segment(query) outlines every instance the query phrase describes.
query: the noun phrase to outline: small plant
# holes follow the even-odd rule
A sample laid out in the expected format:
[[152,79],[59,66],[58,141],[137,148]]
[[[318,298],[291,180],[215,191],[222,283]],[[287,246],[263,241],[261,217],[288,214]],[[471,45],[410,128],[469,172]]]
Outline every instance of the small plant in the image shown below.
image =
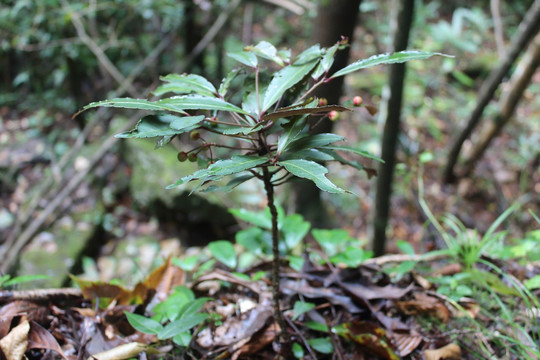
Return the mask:
[[161,340],[170,339],[176,344],[183,347],[187,347],[191,341],[191,337],[190,330],[209,318],[208,314],[199,312],[205,304],[210,298],[196,298],[192,291],[188,288],[178,285],[165,301],[160,303],[153,308],[154,316],[151,318],[125,311],[125,314],[130,324],[137,330],[144,333],[156,335]]
[[[128,98],[118,98],[92,103],[84,107],[81,111],[97,107],[113,107],[146,110],[154,113],[142,118],[133,130],[119,134],[118,138],[158,138],[157,147],[162,147],[181,134],[198,132],[190,137],[197,145],[178,155],[179,161],[196,161],[202,169],[183,177],[168,188],[174,188],[189,182],[198,182],[194,190],[209,191],[229,191],[246,181],[256,179],[262,182],[266,191],[268,208],[271,215],[272,251],[274,259],[272,277],[275,317],[285,337],[285,325],[279,306],[279,267],[280,263],[278,213],[274,199],[274,188],[295,177],[311,180],[322,190],[332,193],[351,193],[337,186],[326,177],[328,170],[321,162],[335,161],[363,170],[362,164],[344,159],[339,153],[347,152],[377,160],[378,158],[360,149],[335,144],[346,140],[337,134],[329,133],[312,135],[310,131],[325,117],[337,118],[336,114],[349,109],[338,105],[328,105],[323,101],[312,97],[314,90],[336,78],[366,68],[381,64],[399,63],[415,59],[425,59],[437,53],[413,51],[379,55],[357,61],[334,73],[329,73],[336,53],[347,45],[344,40],[327,49],[316,45],[293,57],[290,50],[279,50],[269,43],[264,41],[255,46],[248,46],[243,51],[227,54],[233,59],[239,62],[243,67],[231,71],[217,88],[202,76],[191,74],[173,74],[160,78],[165,82],[152,93],[162,99],[156,101]],[[228,182],[215,185],[226,177],[233,177]],[[318,121],[310,121],[310,117],[319,117]]]

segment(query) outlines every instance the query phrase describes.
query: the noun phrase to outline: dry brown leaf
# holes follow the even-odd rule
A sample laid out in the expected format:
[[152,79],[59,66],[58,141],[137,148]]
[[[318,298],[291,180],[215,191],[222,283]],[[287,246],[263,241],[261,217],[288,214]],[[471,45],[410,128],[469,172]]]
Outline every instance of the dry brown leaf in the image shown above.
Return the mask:
[[279,332],[279,326],[275,323],[271,323],[265,330],[243,346],[242,346],[232,355],[231,360],[237,360],[241,356],[251,355],[257,353],[267,345],[273,342]]
[[28,349],[49,349],[54,351],[58,353],[62,358],[67,359],[56,339],[52,335],[50,332],[37,323],[33,321],[29,324],[31,325],[30,330],[28,337]]
[[411,353],[419,346],[422,341],[422,336],[418,335],[412,335],[406,334],[394,333],[390,335],[392,336],[393,342],[397,347],[397,351],[401,357],[405,357]]
[[413,294],[415,299],[406,301],[396,301],[396,306],[399,310],[405,314],[410,315],[424,314],[435,317],[445,324],[450,319],[450,312],[446,306],[437,298],[428,295],[424,293],[417,292]]
[[448,276],[456,274],[463,272],[462,271],[461,265],[457,263],[453,263],[447,265],[440,269],[435,272],[434,272],[433,276]]
[[451,343],[447,345],[438,349],[430,350],[425,350],[424,352],[425,360],[457,360],[461,359],[461,351],[460,346],[454,343]]
[[3,352],[7,360],[21,360],[26,352],[28,345],[28,335],[30,330],[30,326],[29,321],[25,320],[10,331],[5,337],[0,340],[0,348]]

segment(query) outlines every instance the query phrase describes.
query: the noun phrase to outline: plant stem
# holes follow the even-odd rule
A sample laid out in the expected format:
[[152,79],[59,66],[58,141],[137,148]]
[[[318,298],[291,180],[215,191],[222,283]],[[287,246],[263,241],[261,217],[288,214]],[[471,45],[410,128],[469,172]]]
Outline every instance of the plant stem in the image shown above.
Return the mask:
[[281,312],[279,303],[280,287],[280,264],[279,243],[278,220],[278,215],[274,200],[274,186],[271,181],[271,176],[267,167],[263,167],[263,177],[265,190],[267,195],[268,207],[269,207],[272,219],[272,247],[273,255],[272,278],[272,292],[274,311],[274,316],[281,330],[280,338],[280,342],[286,341],[286,325]]

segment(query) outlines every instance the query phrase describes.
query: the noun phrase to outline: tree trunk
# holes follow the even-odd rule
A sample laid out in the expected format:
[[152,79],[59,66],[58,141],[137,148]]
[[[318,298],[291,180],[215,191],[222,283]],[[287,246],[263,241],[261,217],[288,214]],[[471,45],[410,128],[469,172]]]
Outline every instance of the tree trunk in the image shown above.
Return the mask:
[[525,48],[529,42],[540,30],[540,0],[535,0],[531,6],[519,27],[518,33],[512,40],[507,53],[502,63],[492,71],[480,89],[477,105],[470,116],[465,127],[453,143],[448,155],[448,160],[443,173],[443,180],[448,183],[455,182],[458,177],[454,169],[457,163],[462,146],[481,120],[482,113],[492,98],[500,83],[507,74],[519,55]]
[[[389,75],[389,96],[387,102],[386,118],[382,142],[382,158],[385,162],[380,164],[378,173],[375,205],[374,230],[372,246],[376,257],[384,254],[386,241],[386,230],[388,222],[390,201],[392,189],[392,182],[394,170],[397,145],[400,128],[400,123],[402,99],[404,81],[406,70],[406,63],[400,63],[391,65]],[[407,47],[410,30],[412,25],[414,12],[414,0],[403,0],[397,14],[396,26],[394,30],[393,51],[404,51]]]
[[489,125],[488,129],[484,132],[480,140],[476,142],[469,158],[464,161],[463,167],[459,174],[460,177],[468,176],[473,169],[475,164],[481,157],[493,139],[500,134],[503,128],[510,120],[524,92],[531,81],[536,70],[540,65],[540,33],[538,33],[517,68],[509,82],[507,91],[501,96],[499,108],[499,112],[494,119]]
[[[331,0],[320,3],[314,29],[314,41],[324,47],[332,46],[340,40],[342,36],[348,38],[352,42],[355,27],[361,0]],[[293,183],[292,188],[295,197],[296,211],[303,215],[308,221],[320,227],[327,227],[331,225],[322,202],[320,190],[310,181],[298,180]],[[342,93],[344,77],[338,77],[316,92],[317,97],[326,98],[329,104],[338,104]],[[337,53],[333,66],[330,73],[342,68],[348,64],[350,47]],[[314,133],[320,133],[331,132],[333,123],[327,119],[314,128]]]

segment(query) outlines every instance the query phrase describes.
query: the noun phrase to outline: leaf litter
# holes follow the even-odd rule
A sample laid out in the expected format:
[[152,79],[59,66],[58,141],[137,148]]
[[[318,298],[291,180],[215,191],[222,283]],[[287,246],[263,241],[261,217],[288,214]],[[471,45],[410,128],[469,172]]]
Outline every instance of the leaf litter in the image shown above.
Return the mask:
[[[82,290],[66,289],[51,290],[30,298],[27,291],[10,291],[8,296],[1,290],[0,327],[0,349],[6,360],[30,359],[178,359],[273,359],[276,355],[273,345],[277,341],[280,330],[273,318],[270,281],[265,276],[255,281],[249,277],[271,265],[264,262],[241,276],[216,266],[195,279],[175,265],[170,258],[130,290],[111,283],[86,281],[73,277]],[[465,318],[483,321],[478,303],[468,297],[454,301],[434,291],[433,285],[424,277],[409,273],[396,282],[378,264],[368,263],[352,268],[316,264],[306,260],[303,268],[299,271],[288,268],[282,273],[282,308],[287,321],[289,333],[298,357],[306,359],[467,359],[471,355],[458,339],[479,334],[457,328],[449,331],[449,324]],[[126,318],[125,312],[151,317],[157,313],[155,305],[166,300],[179,286],[189,288],[198,298],[207,297],[211,299],[202,306],[205,321],[193,327],[185,348],[170,339],[159,340],[157,335],[135,330]],[[310,303],[305,312],[295,316],[294,306],[297,301]],[[59,296],[64,290],[68,296]]]

